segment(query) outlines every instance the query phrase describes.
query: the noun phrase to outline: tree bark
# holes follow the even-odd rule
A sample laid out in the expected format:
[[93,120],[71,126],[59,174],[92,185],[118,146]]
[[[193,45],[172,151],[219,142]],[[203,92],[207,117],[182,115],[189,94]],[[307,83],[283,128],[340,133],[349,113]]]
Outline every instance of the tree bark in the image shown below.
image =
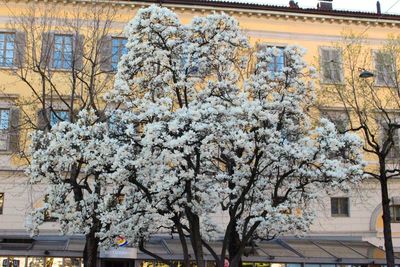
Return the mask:
[[[230,230],[230,238],[228,246],[228,250],[229,256],[230,267],[240,267],[242,266],[241,253],[240,249],[241,243],[240,237],[236,229],[237,224],[235,219],[233,226]],[[233,219],[232,216],[231,219]]]
[[382,214],[383,223],[383,227],[384,239],[386,259],[387,263],[387,267],[394,267],[395,265],[394,252],[392,238],[391,225],[390,202],[388,191],[388,187],[386,175],[382,175],[382,173],[386,173],[381,171],[381,175],[380,182],[381,186],[382,204],[383,216]]
[[200,221],[199,217],[195,214],[192,213],[188,207],[186,210],[187,217],[189,222],[190,234],[190,238],[193,250],[195,255],[197,267],[205,267],[204,253],[203,251],[202,238],[200,232]]
[[83,255],[84,265],[86,267],[97,267],[98,249],[99,240],[98,239],[95,235],[95,231],[91,231],[90,233],[86,235],[86,242]]
[[180,221],[178,218],[174,218],[175,223],[179,236],[183,252],[183,258],[184,256],[183,262],[183,266],[190,266],[190,262],[188,248],[185,235],[184,234]]

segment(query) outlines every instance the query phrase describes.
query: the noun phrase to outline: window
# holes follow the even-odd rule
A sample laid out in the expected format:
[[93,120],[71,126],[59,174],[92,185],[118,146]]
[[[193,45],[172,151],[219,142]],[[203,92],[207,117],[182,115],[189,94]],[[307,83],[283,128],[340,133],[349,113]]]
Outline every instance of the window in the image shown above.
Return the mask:
[[[53,222],[57,221],[57,218],[51,215],[51,212],[47,209],[46,211],[45,209],[44,216],[44,221],[47,222]],[[43,203],[47,203],[48,201],[48,194],[46,194],[43,201],[45,202]]]
[[55,69],[68,69],[72,68],[73,54],[73,39],[72,35],[65,35],[55,34],[54,37],[54,48],[52,66]]
[[9,137],[10,117],[10,110],[8,109],[0,109],[0,151],[5,151],[8,149]]
[[341,57],[341,52],[339,49],[331,48],[321,48],[320,51],[320,61],[321,67],[322,81],[325,83],[339,83],[343,82],[342,62]]
[[[387,155],[387,159],[391,160],[392,159],[398,159],[400,156],[400,133],[399,129],[394,129],[393,132],[393,143]],[[380,122],[381,126],[381,134],[382,138],[381,142],[383,143],[388,139],[389,127],[387,122]],[[396,121],[393,122],[396,123]]]
[[392,56],[390,54],[380,51],[378,51],[374,53],[374,61],[376,72],[376,85],[385,86],[393,86],[395,83],[396,72],[395,71],[395,63]]
[[[199,59],[192,55],[193,56],[190,56],[189,45],[190,44],[186,43],[183,46],[183,51],[181,57],[181,64],[185,73],[189,75],[193,75],[195,76],[199,74]],[[190,58],[190,63],[189,60],[189,56]]]
[[0,214],[3,214],[4,198],[4,193],[0,193]]
[[52,111],[50,117],[50,125],[53,126],[60,122],[64,121],[68,121],[69,119],[69,113],[68,111],[60,110],[55,110],[57,111]]
[[349,121],[346,113],[344,112],[346,111],[336,110],[323,110],[321,113],[322,117],[323,117],[330,120],[335,126],[336,128],[339,133],[343,133],[348,129]]
[[268,70],[272,72],[282,72],[285,65],[284,47],[275,47],[275,49],[276,49],[274,54],[273,61],[268,64]]
[[348,217],[349,215],[349,198],[345,197],[335,197],[331,198],[331,216],[334,217]]
[[393,223],[400,223],[400,205],[392,205],[391,207],[390,205],[391,221]]
[[0,67],[10,67],[14,65],[14,60],[15,40],[15,33],[0,33]]
[[117,69],[118,63],[122,55],[126,54],[127,52],[126,46],[127,40],[126,38],[112,38],[112,56],[111,60],[112,68],[115,72]]

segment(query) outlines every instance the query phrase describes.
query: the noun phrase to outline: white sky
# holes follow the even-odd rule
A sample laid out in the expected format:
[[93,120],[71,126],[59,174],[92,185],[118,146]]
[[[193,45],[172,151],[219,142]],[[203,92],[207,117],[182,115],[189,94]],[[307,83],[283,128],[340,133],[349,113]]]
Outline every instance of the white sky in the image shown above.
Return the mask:
[[[333,8],[335,9],[346,10],[359,11],[376,12],[376,0],[333,0]],[[382,13],[400,14],[400,0],[380,0]],[[230,1],[248,3],[256,3],[278,5],[283,6],[287,6],[290,0],[224,0],[226,1]],[[314,8],[317,6],[318,0],[295,0],[295,2],[298,2],[300,7],[309,7]]]

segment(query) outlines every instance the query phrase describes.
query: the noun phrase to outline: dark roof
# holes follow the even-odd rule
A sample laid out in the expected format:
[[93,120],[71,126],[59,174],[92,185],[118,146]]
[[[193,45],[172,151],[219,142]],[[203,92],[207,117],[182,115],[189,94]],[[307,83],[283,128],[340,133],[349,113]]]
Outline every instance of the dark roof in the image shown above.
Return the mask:
[[[238,1],[230,1],[230,2],[222,0],[148,0],[146,1],[132,1],[135,2],[149,2],[153,3],[174,4],[192,6],[204,6],[209,7],[222,8],[245,9],[255,11],[274,11],[291,13],[310,14],[332,16],[346,17],[359,18],[374,19],[379,20],[400,20],[400,15],[392,14],[382,14],[367,12],[356,11],[334,10],[323,10],[311,8],[291,8],[288,6],[281,6],[265,4],[249,3],[245,3]],[[289,3],[289,1],[282,0]]]

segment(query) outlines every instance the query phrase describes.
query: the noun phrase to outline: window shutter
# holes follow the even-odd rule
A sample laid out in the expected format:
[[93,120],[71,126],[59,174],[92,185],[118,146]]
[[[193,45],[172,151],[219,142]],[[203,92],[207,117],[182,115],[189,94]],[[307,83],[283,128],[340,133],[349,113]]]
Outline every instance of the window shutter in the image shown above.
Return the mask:
[[25,32],[16,32],[15,35],[14,57],[13,62],[15,67],[22,67],[25,60],[26,42],[26,37]]
[[332,80],[331,69],[330,54],[330,50],[326,49],[321,49],[321,66],[323,78],[323,81],[328,82]]
[[36,113],[38,114],[38,118],[37,127],[39,130],[45,130],[46,128],[49,124],[49,118],[48,113],[49,113],[47,109],[41,109]]
[[112,71],[112,37],[110,36],[106,36],[102,37],[99,44],[100,44],[100,67],[101,71],[108,72]]
[[10,109],[10,120],[9,139],[9,150],[13,152],[19,152],[19,132],[20,122],[19,124],[20,118],[20,111],[18,107],[14,107]]
[[75,36],[74,41],[74,68],[77,70],[82,70],[83,68],[83,62],[84,44],[84,36],[79,34]]
[[379,85],[384,85],[385,83],[385,76],[384,78],[385,68],[383,58],[381,53],[380,52],[376,52],[374,57],[375,61],[376,77],[376,83]]
[[330,49],[330,58],[332,69],[332,81],[335,82],[341,82],[342,80],[342,63],[340,50],[336,49],[332,49],[331,51]]
[[41,52],[40,59],[40,66],[43,68],[50,67],[54,49],[54,34],[49,32],[50,33],[43,33],[42,36]]

